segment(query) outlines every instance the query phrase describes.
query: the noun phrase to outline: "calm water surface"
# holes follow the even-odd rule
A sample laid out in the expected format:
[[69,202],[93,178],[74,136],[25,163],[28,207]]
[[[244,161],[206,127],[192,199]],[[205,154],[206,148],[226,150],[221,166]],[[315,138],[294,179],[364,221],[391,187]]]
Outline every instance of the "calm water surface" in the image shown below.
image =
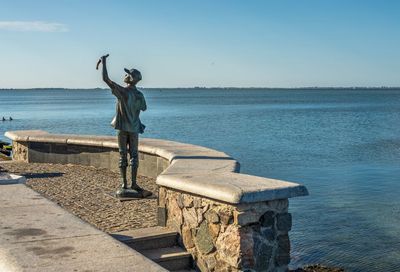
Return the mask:
[[[342,266],[349,271],[400,271],[400,91],[386,90],[293,90],[289,91],[275,90],[143,90],[148,102],[148,111],[142,115],[142,120],[147,126],[145,137],[169,139],[206,146],[224,151],[240,161],[243,173],[304,183],[311,195],[290,200],[290,211],[293,215],[293,227],[290,233],[292,244],[292,266],[314,263]],[[114,97],[106,90],[70,90],[4,91],[0,93],[0,116],[13,116],[14,121],[0,122],[0,140],[6,130],[40,129],[58,133],[96,134],[114,135],[114,131],[109,125],[114,113]]]

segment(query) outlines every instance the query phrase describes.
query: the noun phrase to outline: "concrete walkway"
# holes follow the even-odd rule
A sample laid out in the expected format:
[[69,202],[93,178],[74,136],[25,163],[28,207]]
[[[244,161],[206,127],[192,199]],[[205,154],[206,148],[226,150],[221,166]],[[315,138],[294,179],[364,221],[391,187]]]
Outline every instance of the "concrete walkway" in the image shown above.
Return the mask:
[[149,272],[158,271],[168,271],[130,248],[69,213],[54,203],[46,199],[23,184],[14,184],[12,185],[0,185],[0,271],[4,272],[11,271],[27,271],[31,272],[54,271],[60,272],[67,271],[145,271]]

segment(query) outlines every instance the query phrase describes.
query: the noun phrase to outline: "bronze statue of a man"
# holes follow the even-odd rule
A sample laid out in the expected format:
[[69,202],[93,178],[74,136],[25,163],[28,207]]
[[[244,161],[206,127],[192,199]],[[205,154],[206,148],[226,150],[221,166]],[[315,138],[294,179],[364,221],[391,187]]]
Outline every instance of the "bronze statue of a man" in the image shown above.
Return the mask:
[[[108,55],[101,56],[102,68],[102,76],[103,80],[110,88],[113,94],[117,97],[116,114],[111,123],[111,124],[118,132],[118,143],[120,156],[119,165],[122,183],[121,187],[117,192],[117,197],[146,197],[151,193],[138,186],[136,181],[139,162],[138,157],[138,134],[143,132],[145,127],[141,122],[139,117],[140,111],[144,111],[148,108],[143,94],[137,90],[136,85],[142,78],[141,73],[135,69],[123,69],[126,73],[124,80],[127,86],[123,87],[109,79],[107,70],[106,61]],[[128,162],[127,158],[128,150],[130,155],[131,177],[131,187],[128,188],[126,171],[127,171]]]

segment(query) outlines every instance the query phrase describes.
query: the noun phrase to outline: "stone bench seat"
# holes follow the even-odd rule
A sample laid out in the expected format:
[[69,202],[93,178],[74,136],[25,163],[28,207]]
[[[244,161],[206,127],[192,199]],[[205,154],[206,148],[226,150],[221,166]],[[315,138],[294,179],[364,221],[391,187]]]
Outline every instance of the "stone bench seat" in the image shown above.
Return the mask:
[[[239,163],[234,159],[225,153],[204,147],[188,144],[165,140],[145,138],[140,138],[139,147],[139,152],[160,157],[168,161],[169,165],[162,173],[157,176],[157,184],[166,187],[191,193],[205,197],[235,204],[257,202],[308,195],[307,189],[302,185],[295,183],[242,174],[238,173],[240,168]],[[118,149],[117,139],[113,136],[74,135],[60,134],[52,134],[38,130],[31,130],[27,131],[16,131],[6,132],[6,136],[16,142],[41,143],[47,143],[96,147],[102,147]],[[112,162],[117,166],[117,161]]]

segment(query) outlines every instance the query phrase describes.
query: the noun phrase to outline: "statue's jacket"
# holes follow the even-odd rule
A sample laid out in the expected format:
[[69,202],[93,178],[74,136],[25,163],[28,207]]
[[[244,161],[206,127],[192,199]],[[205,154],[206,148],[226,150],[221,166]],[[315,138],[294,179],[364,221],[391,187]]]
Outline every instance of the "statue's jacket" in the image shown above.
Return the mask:
[[147,108],[146,102],[144,96],[135,86],[123,87],[119,85],[112,81],[111,92],[117,97],[116,110],[116,114],[111,123],[111,124],[115,129],[129,132],[138,133],[143,133],[145,126],[141,122],[139,116],[141,111],[145,111]]

